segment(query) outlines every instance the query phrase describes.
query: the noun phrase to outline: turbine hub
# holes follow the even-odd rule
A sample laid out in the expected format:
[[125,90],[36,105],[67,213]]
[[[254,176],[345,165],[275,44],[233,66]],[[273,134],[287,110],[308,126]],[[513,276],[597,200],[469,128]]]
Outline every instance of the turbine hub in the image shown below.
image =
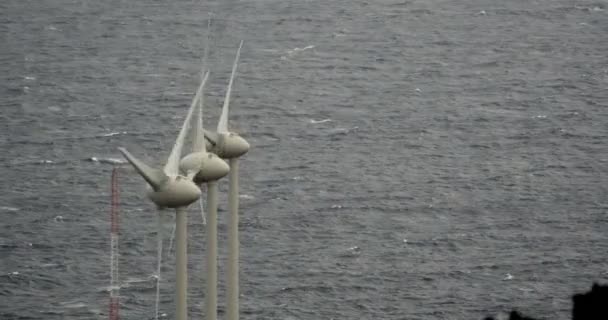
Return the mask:
[[197,152],[188,155],[181,160],[180,165],[180,169],[185,172],[197,172],[193,179],[195,184],[200,184],[212,181],[218,180],[227,175],[230,169],[227,163],[216,155],[212,153],[202,152]]
[[170,178],[156,191],[152,190],[149,191],[148,196],[156,205],[162,208],[166,207],[173,208],[185,207],[198,200],[201,196],[201,192],[197,185],[183,176],[168,177]]
[[250,146],[248,142],[237,134],[235,133],[225,133],[220,135],[219,142],[215,147],[214,150],[217,154],[219,156],[226,159],[236,158],[241,156],[248,152]]

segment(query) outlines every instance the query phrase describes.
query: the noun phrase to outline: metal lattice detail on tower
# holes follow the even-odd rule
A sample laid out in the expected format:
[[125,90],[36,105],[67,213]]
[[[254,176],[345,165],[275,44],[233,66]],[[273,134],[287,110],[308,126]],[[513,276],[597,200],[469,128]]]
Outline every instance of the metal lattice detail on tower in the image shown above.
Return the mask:
[[111,228],[110,232],[111,252],[110,260],[111,278],[110,291],[109,314],[109,320],[119,320],[119,292],[120,286],[118,283],[118,257],[119,253],[118,249],[119,229],[119,212],[118,208],[119,202],[118,177],[118,169],[114,168],[112,172],[111,185],[111,201],[110,220]]

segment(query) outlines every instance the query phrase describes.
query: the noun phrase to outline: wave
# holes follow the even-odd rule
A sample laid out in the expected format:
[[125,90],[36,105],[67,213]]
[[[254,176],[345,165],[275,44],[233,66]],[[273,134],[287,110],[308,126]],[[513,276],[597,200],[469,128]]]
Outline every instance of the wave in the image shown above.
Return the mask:
[[60,304],[65,308],[71,309],[76,308],[85,308],[89,305],[85,304],[87,303],[75,301],[72,301],[68,302],[64,302]]
[[291,56],[292,55],[296,53],[304,51],[315,48],[315,46],[314,45],[310,45],[303,48],[299,48],[297,47],[291,50],[287,50],[287,54]]
[[332,119],[326,118],[328,119],[318,120],[310,119],[309,123],[310,122],[312,124],[319,124],[333,121]]
[[92,157],[85,159],[88,161],[100,163],[109,164],[125,164],[127,163],[126,160],[123,160],[119,158],[103,158]]
[[56,164],[56,161],[46,159],[30,160],[20,159],[16,159],[10,162],[13,165],[24,165],[30,164],[39,165]]
[[122,132],[112,132],[100,135],[102,136],[100,137],[109,137],[117,135],[122,135],[120,134],[124,135],[128,133],[125,131]]
[[313,45],[308,45],[308,46],[301,48],[297,47],[293,49],[289,50],[289,48],[286,52],[286,55],[281,56],[281,59],[284,60],[288,58],[288,57],[292,57],[292,56],[301,52],[315,48],[315,46]]
[[359,129],[358,126],[354,126],[356,127],[348,128],[336,128],[328,131],[327,134],[329,136],[341,135],[345,135],[350,133]]

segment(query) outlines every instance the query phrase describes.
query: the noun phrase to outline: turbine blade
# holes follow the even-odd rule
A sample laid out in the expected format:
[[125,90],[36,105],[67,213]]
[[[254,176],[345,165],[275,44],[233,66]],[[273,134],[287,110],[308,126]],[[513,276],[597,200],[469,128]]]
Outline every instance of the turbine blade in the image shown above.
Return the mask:
[[224,102],[221,115],[219,121],[217,129],[218,133],[228,133],[228,120],[229,106],[232,87],[237,68],[241,49],[244,41],[241,41],[239,46],[233,66],[231,75]]
[[189,180],[193,180],[193,179],[196,175],[199,172],[195,171],[189,171],[187,174],[187,179]]
[[194,129],[194,141],[192,151],[195,152],[206,152],[203,127],[203,116],[204,98],[204,94],[203,90],[209,75],[208,70],[204,75],[202,82],[200,98],[198,100],[199,104],[198,105],[198,109],[199,113],[197,118],[197,122]]
[[210,130],[203,129],[205,139],[209,141],[212,145],[216,145],[218,143],[219,137],[218,133],[216,132],[208,131]]
[[179,171],[179,163],[186,135],[187,132],[191,123],[191,119],[195,108],[197,104],[196,103],[200,97],[202,92],[202,88],[204,85],[204,80],[199,87],[194,98],[193,99],[189,111],[177,138],[170,155],[164,168],[165,174],[170,175],[178,175]]
[[203,225],[207,226],[206,225],[206,217],[203,205],[203,200],[201,196],[201,199],[199,201],[199,205],[201,213]]
[[208,60],[210,44],[211,27],[212,17],[209,13],[207,29],[206,41],[202,60],[202,73],[203,73],[208,70]]
[[150,167],[135,157],[131,154],[124,148],[120,147],[118,149],[123,155],[132,165],[136,170],[148,183],[154,190],[158,190],[167,178],[165,174],[161,171]]

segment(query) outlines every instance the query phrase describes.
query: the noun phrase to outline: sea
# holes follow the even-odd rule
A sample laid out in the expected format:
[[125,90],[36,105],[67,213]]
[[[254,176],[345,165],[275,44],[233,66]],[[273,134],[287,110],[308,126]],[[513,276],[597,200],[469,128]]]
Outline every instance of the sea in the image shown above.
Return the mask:
[[[230,105],[230,129],[244,137],[252,147],[240,163],[240,319],[350,319],[467,320],[496,316],[503,319],[511,309],[539,319],[571,319],[571,295],[608,281],[608,2],[601,0],[331,0],[173,0],[5,0],[0,2],[0,219],[0,320],[109,319],[111,171],[118,167],[120,318],[125,319],[155,319],[157,208],[147,199],[145,182],[124,160],[116,148],[124,147],[153,167],[161,167],[166,161],[201,78],[203,64],[211,72],[205,95],[205,128],[215,130],[239,41],[244,41]],[[189,207],[189,319],[203,319],[205,235],[199,204]],[[161,230],[164,238],[159,319],[174,318],[175,255],[170,236],[175,213],[166,209]],[[219,318],[226,318],[227,181],[220,180],[219,219]]]

